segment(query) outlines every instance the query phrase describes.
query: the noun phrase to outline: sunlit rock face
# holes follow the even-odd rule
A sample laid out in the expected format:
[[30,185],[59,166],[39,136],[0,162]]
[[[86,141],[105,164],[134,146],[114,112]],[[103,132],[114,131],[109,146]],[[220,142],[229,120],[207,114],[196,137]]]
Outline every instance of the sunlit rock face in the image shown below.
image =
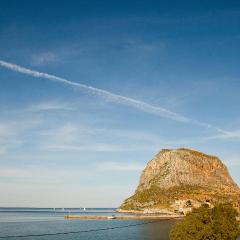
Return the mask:
[[140,211],[147,212],[152,211],[159,212],[188,212],[194,207],[198,207],[204,204],[213,205],[219,202],[231,202],[237,207],[240,197],[240,189],[230,176],[226,167],[218,157],[212,156],[190,149],[181,148],[172,150],[166,149],[161,150],[147,165],[141,175],[139,184],[133,196],[124,201],[124,203],[120,206],[119,211]]

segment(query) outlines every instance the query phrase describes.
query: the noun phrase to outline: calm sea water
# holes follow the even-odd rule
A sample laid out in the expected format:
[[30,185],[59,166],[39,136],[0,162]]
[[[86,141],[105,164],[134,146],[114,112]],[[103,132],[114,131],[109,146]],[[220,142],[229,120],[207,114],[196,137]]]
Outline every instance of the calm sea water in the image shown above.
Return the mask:
[[[40,234],[62,232],[66,232],[96,229],[116,227],[148,222],[149,221],[137,220],[65,220],[63,217],[69,213],[72,215],[88,214],[97,215],[116,215],[115,209],[89,208],[85,210],[75,209],[53,209],[47,208],[43,209],[33,208],[0,208],[0,237],[11,235],[17,235]],[[19,238],[17,239],[46,240],[61,240],[65,239],[74,240],[80,239],[97,240],[111,239],[112,240],[167,240],[170,227],[175,223],[173,220],[169,221],[165,221],[157,222],[124,228],[114,229],[96,232],[81,233],[64,235]],[[10,238],[15,240],[18,238]]]

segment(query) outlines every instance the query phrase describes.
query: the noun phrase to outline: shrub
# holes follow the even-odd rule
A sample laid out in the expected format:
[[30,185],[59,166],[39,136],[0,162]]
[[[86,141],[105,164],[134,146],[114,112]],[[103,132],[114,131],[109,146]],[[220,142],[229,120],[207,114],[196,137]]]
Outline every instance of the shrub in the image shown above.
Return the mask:
[[237,215],[237,211],[233,207],[232,205],[228,204],[220,204],[211,209],[207,206],[203,206],[197,209],[194,209],[191,213],[187,214],[184,220],[174,225],[170,233],[170,240],[236,240],[238,236],[239,232],[239,227],[238,223],[236,219]]

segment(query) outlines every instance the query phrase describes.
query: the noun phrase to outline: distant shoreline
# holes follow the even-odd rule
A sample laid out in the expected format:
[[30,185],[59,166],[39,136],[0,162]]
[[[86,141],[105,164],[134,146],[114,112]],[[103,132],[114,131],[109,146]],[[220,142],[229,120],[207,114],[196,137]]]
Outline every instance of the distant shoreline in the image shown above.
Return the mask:
[[141,214],[137,215],[116,215],[111,216],[97,215],[67,215],[63,217],[66,219],[71,219],[90,220],[109,220],[113,219],[120,220],[170,220],[175,219],[175,220],[179,219],[183,219],[184,216],[172,215],[148,215]]

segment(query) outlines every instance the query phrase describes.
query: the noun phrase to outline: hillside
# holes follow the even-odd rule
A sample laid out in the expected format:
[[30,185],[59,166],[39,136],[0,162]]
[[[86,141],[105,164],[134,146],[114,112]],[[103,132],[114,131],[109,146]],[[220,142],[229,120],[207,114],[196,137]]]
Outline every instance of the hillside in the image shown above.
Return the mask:
[[133,196],[125,200],[118,210],[121,211],[139,211],[147,213],[184,213],[188,212],[194,207],[198,207],[203,204],[214,205],[218,202],[232,202],[236,207],[239,205],[240,195],[240,189],[230,176],[226,167],[218,157],[209,155],[190,149],[181,148],[176,150],[163,149],[149,162],[141,175],[139,184]]

